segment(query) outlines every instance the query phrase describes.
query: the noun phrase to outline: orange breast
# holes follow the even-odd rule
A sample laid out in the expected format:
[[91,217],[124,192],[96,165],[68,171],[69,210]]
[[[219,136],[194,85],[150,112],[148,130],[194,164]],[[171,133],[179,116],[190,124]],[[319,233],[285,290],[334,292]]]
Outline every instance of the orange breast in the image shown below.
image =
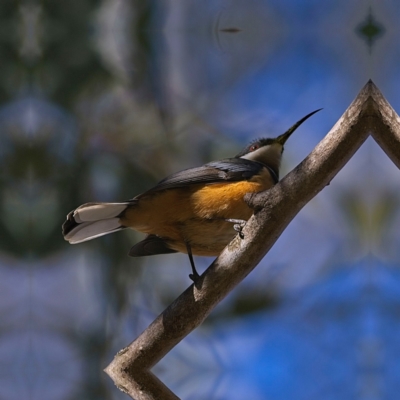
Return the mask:
[[233,224],[225,222],[225,219],[237,219],[248,220],[253,211],[247,205],[244,200],[245,194],[262,191],[272,187],[273,183],[267,170],[265,173],[250,181],[208,184],[209,185],[200,184],[157,192],[141,197],[136,205],[127,210],[121,220],[124,225],[148,234],[154,234],[169,240],[171,247],[182,252],[186,251],[185,242],[190,242],[193,254],[204,255],[217,255],[226,246],[236,233],[233,228]]
[[225,218],[248,219],[253,212],[244,201],[245,193],[256,192],[263,190],[260,184],[256,182],[243,181],[245,182],[240,182],[216,184],[204,186],[200,189],[195,191],[191,197],[191,202],[193,211],[197,218],[204,219]]

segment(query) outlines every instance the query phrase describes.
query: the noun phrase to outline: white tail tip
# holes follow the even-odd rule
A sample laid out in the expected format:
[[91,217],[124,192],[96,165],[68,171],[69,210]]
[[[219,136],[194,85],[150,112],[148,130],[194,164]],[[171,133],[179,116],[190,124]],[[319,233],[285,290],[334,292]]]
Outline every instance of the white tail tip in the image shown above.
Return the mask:
[[80,243],[89,240],[117,231],[125,228],[120,222],[120,216],[131,203],[128,202],[124,203],[88,203],[81,206],[72,212],[68,214],[67,219],[62,226],[64,238],[72,244]]

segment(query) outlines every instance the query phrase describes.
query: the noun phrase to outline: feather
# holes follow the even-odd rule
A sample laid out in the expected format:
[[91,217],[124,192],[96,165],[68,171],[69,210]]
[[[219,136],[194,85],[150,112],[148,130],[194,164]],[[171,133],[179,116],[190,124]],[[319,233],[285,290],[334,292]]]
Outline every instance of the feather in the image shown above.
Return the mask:
[[161,238],[155,235],[150,234],[144,240],[134,245],[129,251],[129,255],[133,257],[137,257],[162,254],[167,254],[176,253],[177,251],[172,249],[168,247],[167,243]]
[[90,222],[86,222],[76,225],[69,233],[65,235],[65,239],[69,241],[72,244],[80,243],[89,240],[123,229],[125,228],[121,224],[119,218],[111,218],[102,220]]
[[195,184],[210,184],[226,182],[232,182],[250,179],[253,176],[257,174],[262,170],[268,167],[258,162],[240,158],[232,158],[209,163],[203,166],[184,170],[176,173],[164,179],[151,189],[134,198],[139,199],[142,197],[152,193],[168,189],[174,189]]
[[121,203],[87,203],[79,207],[67,215],[67,218],[62,227],[64,238],[72,244],[78,243],[98,237],[125,228],[121,222],[120,217],[128,207],[135,203],[131,202],[125,202]]
[[75,210],[73,215],[76,222],[79,223],[93,221],[101,220],[115,217],[121,214],[126,208],[129,203],[88,203],[81,206]]

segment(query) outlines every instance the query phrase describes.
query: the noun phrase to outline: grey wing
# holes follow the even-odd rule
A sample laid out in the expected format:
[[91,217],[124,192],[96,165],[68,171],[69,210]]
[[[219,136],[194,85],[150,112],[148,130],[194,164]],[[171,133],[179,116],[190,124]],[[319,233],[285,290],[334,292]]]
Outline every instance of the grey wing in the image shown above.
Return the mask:
[[133,257],[138,257],[154,255],[163,254],[167,254],[176,253],[177,251],[169,248],[166,242],[161,238],[155,235],[150,234],[142,241],[134,245],[130,250],[128,254]]
[[[232,158],[208,163],[200,167],[192,168],[181,171],[169,176],[158,183],[155,187],[136,197],[139,198],[150,193],[168,189],[183,187],[190,185],[203,183],[208,184],[224,182],[230,182],[250,179],[251,177],[260,172],[264,168],[268,168],[264,165],[257,162],[241,158]],[[271,174],[275,175],[272,171]]]

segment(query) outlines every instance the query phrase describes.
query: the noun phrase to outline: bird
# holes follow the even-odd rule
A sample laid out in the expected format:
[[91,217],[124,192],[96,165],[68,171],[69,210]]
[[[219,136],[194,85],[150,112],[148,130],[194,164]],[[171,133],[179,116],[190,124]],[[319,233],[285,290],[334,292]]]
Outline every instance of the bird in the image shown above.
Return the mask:
[[296,129],[306,120],[321,109],[318,109],[306,115],[284,133],[274,138],[262,138],[254,140],[234,157],[210,162],[202,166],[186,169],[170,175],[148,190],[127,201],[119,202],[92,202],[83,204],[68,214],[62,226],[62,232],[65,240],[72,244],[84,242],[108,234],[128,228],[144,233],[146,237],[130,249],[129,255],[135,257],[174,253],[178,252],[187,253],[193,272],[188,276],[196,283],[200,276],[196,269],[193,256],[218,256],[226,246],[239,233],[242,237],[242,229],[254,212],[244,200],[246,193],[255,193],[271,189],[279,180],[279,170],[285,143]]

